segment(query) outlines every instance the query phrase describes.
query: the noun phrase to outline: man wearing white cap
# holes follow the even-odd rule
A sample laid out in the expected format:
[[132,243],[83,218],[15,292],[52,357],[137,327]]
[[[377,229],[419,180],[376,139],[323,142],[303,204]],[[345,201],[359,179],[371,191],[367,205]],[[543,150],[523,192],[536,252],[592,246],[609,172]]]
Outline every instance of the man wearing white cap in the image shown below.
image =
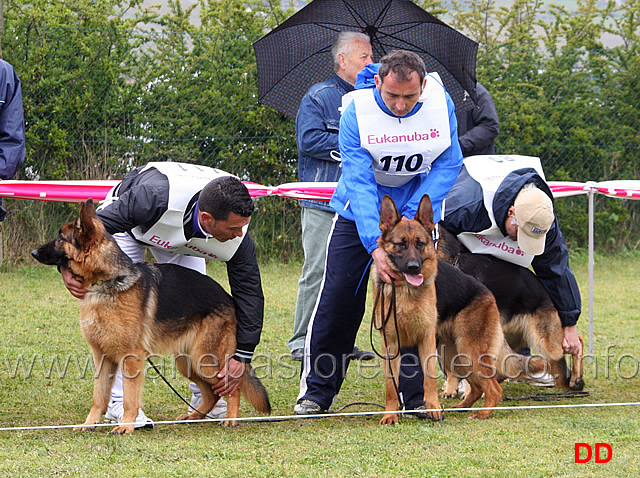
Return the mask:
[[[439,225],[454,235],[473,253],[489,254],[524,267],[532,266],[537,276],[547,291],[559,314],[564,332],[563,349],[566,354],[573,354],[582,350],[576,326],[581,309],[581,298],[577,283],[569,264],[568,250],[553,210],[552,192],[545,181],[539,158],[512,155],[504,156],[467,156],[455,184],[444,201],[442,217]],[[423,393],[421,386],[421,369],[405,361],[402,366],[399,388],[405,399],[415,409],[416,400],[421,400]],[[403,354],[417,355],[417,346],[403,350]],[[544,384],[547,376],[536,377],[539,384]],[[403,376],[414,380],[403,380]]]
[[456,182],[446,198],[441,225],[457,237],[471,252],[490,254],[510,262],[526,267],[530,265],[547,291],[559,313],[564,331],[563,349],[566,354],[579,352],[581,347],[576,327],[581,310],[581,298],[577,283],[569,264],[568,250],[553,210],[552,192],[545,181],[539,159],[525,156],[478,156],[467,158]]

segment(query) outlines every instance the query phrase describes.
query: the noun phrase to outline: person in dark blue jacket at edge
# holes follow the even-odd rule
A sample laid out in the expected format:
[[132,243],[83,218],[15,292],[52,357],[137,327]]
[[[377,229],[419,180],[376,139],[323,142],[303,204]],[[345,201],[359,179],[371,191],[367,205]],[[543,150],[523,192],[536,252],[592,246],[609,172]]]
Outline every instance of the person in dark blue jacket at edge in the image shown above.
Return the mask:
[[[20,80],[13,66],[4,60],[0,60],[0,180],[8,180],[13,178],[23,163],[26,155],[25,127],[21,85]],[[0,222],[5,219],[6,211],[2,206],[2,198],[0,198]]]
[[435,223],[440,220],[442,202],[457,178],[462,162],[453,102],[437,74],[426,74],[424,63],[415,53],[397,50],[382,58],[381,63],[367,66],[358,76],[355,90],[349,94],[353,99],[344,109],[340,122],[339,143],[342,162],[342,174],[330,203],[336,214],[328,242],[324,278],[319,297],[307,332],[299,396],[293,412],[305,415],[326,412],[334,402],[344,379],[357,333],[364,314],[370,266],[374,260],[380,277],[386,282],[403,279],[388,268],[384,251],[377,247],[381,200],[385,194],[390,195],[403,216],[413,218],[423,194],[430,194],[433,205]]
[[476,85],[477,104],[472,108],[457,115],[458,123],[458,132],[461,149],[464,157],[476,155],[492,155],[496,153],[495,146],[495,139],[499,132],[499,121],[497,111],[495,105],[491,96],[487,89],[478,81]]
[[[567,355],[582,352],[576,325],[581,311],[581,297],[577,282],[569,264],[568,249],[553,210],[553,194],[545,180],[539,158],[506,155],[502,156],[477,156],[465,158],[459,177],[444,202],[444,213],[440,225],[456,236],[471,252],[489,254],[524,267],[532,267],[558,311],[564,331],[563,350]],[[422,401],[422,388],[413,377],[422,379],[422,370],[413,363],[403,366],[400,387],[408,406]],[[491,211],[487,211],[485,204],[492,204]]]
[[[372,49],[368,35],[358,32],[344,31],[337,34],[331,49],[335,72],[328,80],[312,85],[301,101],[296,119],[296,138],[298,153],[298,177],[301,182],[335,182],[339,179],[341,168],[338,141],[340,110],[343,95],[353,90],[358,73],[367,65],[372,63]],[[324,271],[326,244],[335,213],[326,201],[304,199],[299,201],[301,208],[302,242],[305,259],[298,285],[293,335],[287,342],[293,360],[302,361],[307,328],[316,302]],[[363,360],[372,360],[375,354],[354,347],[352,358]]]

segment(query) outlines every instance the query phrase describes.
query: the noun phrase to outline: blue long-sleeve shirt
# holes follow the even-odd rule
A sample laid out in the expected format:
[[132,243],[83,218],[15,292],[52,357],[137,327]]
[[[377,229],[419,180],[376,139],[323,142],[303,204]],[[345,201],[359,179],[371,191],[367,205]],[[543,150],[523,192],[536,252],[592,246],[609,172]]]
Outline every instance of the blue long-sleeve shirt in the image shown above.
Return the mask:
[[[369,253],[377,248],[377,239],[380,234],[380,208],[382,197],[387,194],[393,199],[399,212],[403,215],[411,218],[415,216],[420,201],[425,193],[430,195],[434,213],[434,223],[440,220],[442,202],[455,182],[462,164],[462,157],[457,134],[457,122],[454,110],[454,104],[448,93],[445,93],[448,111],[451,145],[432,163],[430,172],[417,175],[405,184],[397,187],[383,186],[376,183],[372,162],[372,156],[361,145],[354,101],[344,111],[340,122],[339,143],[342,160],[342,174],[330,203],[331,207],[344,218],[355,222],[362,244]],[[385,105],[377,88],[374,93],[375,102],[386,115],[395,116]],[[406,117],[414,115],[422,105],[420,101]]]

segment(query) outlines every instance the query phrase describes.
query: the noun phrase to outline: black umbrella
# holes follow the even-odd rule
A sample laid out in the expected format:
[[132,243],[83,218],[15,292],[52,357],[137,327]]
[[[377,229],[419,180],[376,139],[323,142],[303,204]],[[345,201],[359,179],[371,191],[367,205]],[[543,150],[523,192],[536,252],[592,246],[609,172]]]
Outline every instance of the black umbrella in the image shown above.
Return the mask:
[[276,28],[253,44],[257,62],[259,102],[274,108],[291,118],[295,118],[300,101],[310,86],[329,77],[332,71],[331,45],[338,31],[357,31],[366,33],[370,37],[375,61],[379,61],[382,56],[394,49],[403,49],[417,52],[425,62],[428,71],[439,73],[459,112],[469,109],[474,104],[469,99],[469,94],[475,101],[475,68],[477,44],[408,0],[314,0]]

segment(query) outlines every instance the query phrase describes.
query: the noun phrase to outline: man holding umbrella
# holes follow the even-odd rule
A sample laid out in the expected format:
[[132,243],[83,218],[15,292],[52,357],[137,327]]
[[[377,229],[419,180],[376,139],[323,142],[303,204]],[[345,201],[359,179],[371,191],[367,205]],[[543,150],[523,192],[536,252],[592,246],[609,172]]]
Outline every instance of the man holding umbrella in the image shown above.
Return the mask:
[[[301,415],[322,413],[328,410],[340,389],[364,312],[370,264],[374,260],[381,278],[386,282],[405,279],[390,271],[386,264],[385,252],[377,247],[376,241],[380,233],[379,224],[381,199],[386,194],[390,195],[403,216],[414,217],[419,203],[425,193],[431,196],[436,224],[440,219],[442,201],[455,182],[462,163],[453,101],[444,88],[437,74],[426,75],[426,66],[417,54],[402,50],[396,50],[382,58],[380,65],[370,65],[358,75],[356,87],[366,87],[361,91],[356,90],[353,101],[345,108],[340,122],[339,143],[342,161],[342,173],[330,204],[337,214],[328,240],[324,279],[307,334],[305,348],[309,353],[304,359],[298,400],[293,411]],[[404,142],[385,143],[385,138],[403,138]]]
[[[336,182],[340,175],[340,161],[338,137],[342,96],[354,89],[357,75],[364,67],[372,62],[372,50],[368,35],[357,32],[344,31],[337,34],[331,49],[335,73],[327,80],[313,85],[302,98],[296,119],[296,136],[298,152],[298,177],[301,182]],[[302,361],[307,328],[319,291],[324,270],[326,243],[335,213],[325,201],[300,200],[301,207],[302,239],[305,260],[299,281],[293,335],[288,342],[292,359]],[[361,350],[354,346],[352,358],[363,360],[374,359],[374,353]]]

